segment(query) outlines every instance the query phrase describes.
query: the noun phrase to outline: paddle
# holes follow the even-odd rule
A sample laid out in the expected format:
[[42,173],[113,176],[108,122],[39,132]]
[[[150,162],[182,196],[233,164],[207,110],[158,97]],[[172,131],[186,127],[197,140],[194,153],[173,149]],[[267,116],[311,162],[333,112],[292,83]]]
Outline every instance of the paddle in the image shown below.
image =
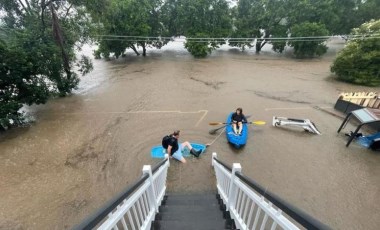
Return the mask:
[[225,125],[219,128],[210,130],[209,133],[210,134],[214,134],[219,130],[226,127],[228,125]]
[[[242,123],[249,124],[264,125],[267,123],[264,121],[254,121],[252,122],[244,122]],[[209,125],[221,125],[225,124],[223,125],[234,124],[231,122],[232,123],[221,122],[210,122]]]
[[[223,125],[223,126],[216,129],[213,129],[209,131],[210,134],[214,134],[219,130],[226,127],[227,125],[231,125],[232,123],[216,122],[210,122],[209,125]],[[255,121],[251,122],[244,122],[242,123],[251,124],[260,125],[264,125],[267,123],[264,121]]]

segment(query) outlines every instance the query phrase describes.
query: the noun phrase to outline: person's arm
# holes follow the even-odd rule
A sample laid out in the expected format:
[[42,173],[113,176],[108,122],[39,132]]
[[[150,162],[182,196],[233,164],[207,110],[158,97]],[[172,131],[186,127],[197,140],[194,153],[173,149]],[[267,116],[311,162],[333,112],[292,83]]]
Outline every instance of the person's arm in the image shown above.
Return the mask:
[[168,145],[167,152],[169,155],[170,157],[171,155],[172,146],[170,145]]
[[246,119],[245,115],[242,114],[242,121],[243,123],[247,123],[247,119]]
[[236,119],[236,113],[234,113],[231,118],[232,122],[232,123],[236,123],[237,122]]

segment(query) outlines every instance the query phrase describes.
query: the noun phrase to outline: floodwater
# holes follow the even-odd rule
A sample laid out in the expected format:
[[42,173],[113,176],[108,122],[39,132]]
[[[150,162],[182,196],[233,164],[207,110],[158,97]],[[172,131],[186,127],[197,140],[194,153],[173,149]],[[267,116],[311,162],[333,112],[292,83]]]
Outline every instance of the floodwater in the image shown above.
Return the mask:
[[[180,139],[204,143],[214,142],[200,159],[189,158],[186,166],[172,160],[168,178],[168,190],[186,192],[215,190],[215,183],[211,163],[211,152],[216,152],[221,160],[231,164],[235,162],[242,164],[242,172],[273,192],[335,229],[377,229],[380,224],[380,155],[354,144],[347,148],[345,135],[335,133],[342,120],[314,107],[318,106],[332,112],[338,94],[343,91],[378,91],[380,88],[367,88],[336,82],[331,76],[329,70],[332,60],[343,44],[336,41],[330,43],[329,53],[322,58],[307,60],[292,59],[289,54],[276,55],[265,49],[259,56],[252,51],[244,52],[224,47],[205,59],[194,59],[177,43],[158,51],[150,51],[147,57],[134,57],[130,52],[126,58],[111,61],[95,60],[93,72],[85,78],[74,95],[49,101],[46,105],[32,107],[27,110],[36,120],[30,127],[14,129],[0,135],[0,229],[70,229],[139,177],[144,164],[156,164],[159,160],[150,158],[150,147],[160,144],[162,136],[176,129],[182,130]],[[243,149],[235,150],[228,145],[224,135],[210,135],[208,122],[224,122],[227,113],[242,106],[246,115],[252,115],[251,120],[264,120],[268,124],[264,126],[251,126],[249,141]],[[271,127],[272,116],[308,118],[315,122],[322,135],[314,135],[297,130]],[[344,131],[352,130],[353,126],[349,124]]]

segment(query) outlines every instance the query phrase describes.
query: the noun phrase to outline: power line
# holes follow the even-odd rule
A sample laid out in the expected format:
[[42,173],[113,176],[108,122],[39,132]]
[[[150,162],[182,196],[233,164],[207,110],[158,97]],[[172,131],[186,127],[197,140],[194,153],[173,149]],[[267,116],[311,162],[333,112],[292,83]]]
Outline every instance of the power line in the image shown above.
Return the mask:
[[[254,37],[249,38],[245,37],[246,38],[240,37],[207,37],[199,38],[187,37],[182,39],[191,40],[232,40],[230,39],[237,40],[247,40],[251,39],[253,40],[257,39],[274,40],[289,40],[310,39],[328,39],[333,38],[338,36],[307,36],[305,37],[279,37],[257,38],[252,38]],[[173,40],[174,38],[175,37],[147,36],[142,36],[120,35],[94,35],[94,37],[109,38],[136,38],[136,39],[140,38],[147,39],[168,40]],[[347,37],[348,39],[353,38],[377,38],[377,36],[380,36],[380,33],[373,33],[375,34],[365,35],[338,35],[341,37]]]
[[[110,38],[104,37],[100,40],[107,41],[114,41],[135,42],[179,42],[183,43],[184,42],[189,41],[197,43],[202,43],[223,42],[238,42],[242,43],[244,42],[248,43],[252,43],[256,41],[257,39],[253,38],[249,39],[237,39],[233,38],[217,39],[209,39],[203,38],[203,40],[194,40],[188,39],[180,40],[158,39],[144,39],[122,38]],[[269,38],[267,39],[259,39],[260,40],[269,42],[274,43],[295,42],[313,42],[321,41],[325,41],[329,40],[324,38],[316,39],[296,39],[278,40]],[[377,37],[363,37],[363,39],[367,39],[380,38],[380,36],[375,36]]]
[[[263,38],[249,37],[251,38],[243,37],[208,37],[198,38],[188,37],[178,38],[187,41],[198,42],[202,43],[207,42],[218,42],[222,41],[229,42],[253,42],[256,40],[263,40],[268,41],[274,43],[274,42],[299,41],[324,41],[332,38],[339,37],[344,37],[348,40],[355,39],[367,39],[380,38],[380,33],[374,33],[367,35],[348,35],[326,36],[315,36],[293,37],[273,37]],[[122,35],[115,35],[100,34],[91,36],[98,38],[102,40],[113,41],[140,42],[145,42],[149,41],[158,42],[164,42],[168,41],[175,42],[184,42],[181,40],[179,40],[174,37],[148,36]],[[12,28],[2,27],[0,25],[0,30],[17,30]]]
[[[108,41],[116,41],[133,42],[160,42],[156,40],[134,40],[116,39],[109,39],[105,38],[107,39],[103,39],[101,40]],[[195,40],[197,41],[192,41],[190,42],[197,43],[204,43],[221,42],[245,42],[243,41],[235,41],[229,40],[219,41],[201,40]],[[297,42],[304,41],[311,41],[309,42],[316,41],[326,41],[324,40],[318,39],[320,40],[291,40],[294,41],[299,41]],[[279,43],[286,42],[288,41],[269,41],[272,43]],[[187,42],[185,41],[180,41],[176,40],[178,41],[169,41],[171,42],[175,42],[180,43]],[[255,41],[253,40],[251,41],[246,41],[246,43],[252,43]]]

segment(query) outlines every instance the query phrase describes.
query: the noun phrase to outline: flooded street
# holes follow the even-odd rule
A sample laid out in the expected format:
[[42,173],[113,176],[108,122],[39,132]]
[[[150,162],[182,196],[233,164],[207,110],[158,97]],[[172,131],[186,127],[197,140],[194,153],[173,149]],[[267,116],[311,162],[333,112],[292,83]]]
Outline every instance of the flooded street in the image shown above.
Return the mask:
[[[218,136],[207,133],[214,126],[208,126],[208,122],[224,122],[228,113],[241,106],[246,115],[252,115],[250,120],[263,120],[268,123],[264,126],[251,126],[248,144],[238,152],[228,145],[224,133],[217,139],[200,159],[189,158],[186,165],[171,161],[168,179],[168,191],[216,191],[211,161],[211,152],[217,152],[219,159],[230,164],[237,162],[242,164],[242,172],[280,196],[335,229],[377,229],[380,224],[380,154],[352,144],[349,148],[345,148],[346,136],[335,133],[343,120],[313,107],[318,106],[332,112],[339,93],[355,91],[379,91],[379,88],[369,88],[351,85],[335,81],[330,75],[330,65],[342,43],[330,43],[331,48],[326,56],[310,60],[299,60],[265,51],[258,56],[252,51],[243,53],[235,49],[224,48],[216,51],[207,59],[195,59],[182,48],[171,49],[167,47],[162,51],[149,51],[147,57],[136,57],[129,53],[127,57],[111,61],[95,60],[93,72],[84,81],[74,95],[49,101],[46,105],[34,106],[29,110],[36,120],[30,127],[14,129],[0,135],[0,229],[70,229],[139,177],[144,164],[156,164],[159,160],[150,158],[150,147],[161,144],[161,138],[175,129],[181,129],[181,139],[203,143],[210,143]],[[272,116],[280,116],[312,119],[323,134],[319,136],[295,130],[271,127]],[[353,129],[353,125],[347,125],[345,132]]]

